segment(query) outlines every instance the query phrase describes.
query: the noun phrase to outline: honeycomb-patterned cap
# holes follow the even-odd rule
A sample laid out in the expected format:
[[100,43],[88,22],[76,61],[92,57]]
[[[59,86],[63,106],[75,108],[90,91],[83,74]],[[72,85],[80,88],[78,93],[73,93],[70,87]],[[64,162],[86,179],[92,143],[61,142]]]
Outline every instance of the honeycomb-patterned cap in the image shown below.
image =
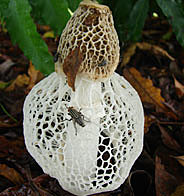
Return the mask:
[[68,22],[61,36],[59,45],[57,53],[59,57],[55,65],[56,71],[57,73],[63,72],[63,65],[65,60],[69,54],[77,48],[79,48],[82,55],[82,62],[78,70],[78,73],[84,73],[91,79],[99,79],[109,77],[113,73],[117,66],[119,61],[119,42],[117,34],[114,25],[112,14],[110,10],[107,6],[96,3],[89,0],[87,0],[80,3],[79,7]]

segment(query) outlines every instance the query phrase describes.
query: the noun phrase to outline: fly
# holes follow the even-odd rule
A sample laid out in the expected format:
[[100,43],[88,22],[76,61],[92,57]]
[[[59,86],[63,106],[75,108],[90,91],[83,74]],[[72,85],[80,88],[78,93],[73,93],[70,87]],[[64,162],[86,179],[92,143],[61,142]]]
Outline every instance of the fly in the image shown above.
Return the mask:
[[106,66],[107,62],[108,61],[104,59],[100,64],[97,65],[100,67]]
[[57,62],[60,55],[57,51],[54,57],[54,63],[56,63]]
[[79,111],[81,110],[77,111],[78,110],[74,109],[74,107],[68,107],[68,113],[71,117],[70,121],[71,120],[72,120],[74,125],[75,131],[76,131],[75,135],[77,135],[77,130],[76,123],[82,127],[85,127],[85,123],[83,122],[87,121],[85,122],[89,122],[89,120],[85,120],[84,117],[84,115]]

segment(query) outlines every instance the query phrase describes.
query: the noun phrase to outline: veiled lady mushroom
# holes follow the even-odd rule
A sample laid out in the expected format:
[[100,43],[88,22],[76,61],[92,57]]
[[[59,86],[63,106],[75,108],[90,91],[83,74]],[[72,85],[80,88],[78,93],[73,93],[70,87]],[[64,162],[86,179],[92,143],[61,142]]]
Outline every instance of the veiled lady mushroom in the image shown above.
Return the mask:
[[129,83],[121,76],[113,72],[117,66],[119,57],[119,44],[117,35],[113,25],[113,21],[111,13],[108,7],[87,0],[82,2],[69,21],[62,35],[58,49],[58,60],[56,63],[56,71],[36,85],[31,91],[27,97],[24,104],[24,133],[26,146],[28,150],[42,168],[44,172],[57,179],[62,187],[66,190],[76,195],[87,195],[116,189],[124,182],[128,175],[133,164],[142,151],[143,143],[143,132],[144,116],[141,102],[137,93]]

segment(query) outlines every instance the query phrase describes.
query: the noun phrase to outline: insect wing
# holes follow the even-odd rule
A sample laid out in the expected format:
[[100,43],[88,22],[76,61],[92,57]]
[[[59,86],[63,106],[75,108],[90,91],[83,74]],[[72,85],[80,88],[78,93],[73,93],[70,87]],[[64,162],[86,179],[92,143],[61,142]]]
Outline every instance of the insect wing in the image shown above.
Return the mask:
[[76,120],[76,119],[80,118],[80,112],[79,112],[73,108],[70,107],[68,110],[71,117]]

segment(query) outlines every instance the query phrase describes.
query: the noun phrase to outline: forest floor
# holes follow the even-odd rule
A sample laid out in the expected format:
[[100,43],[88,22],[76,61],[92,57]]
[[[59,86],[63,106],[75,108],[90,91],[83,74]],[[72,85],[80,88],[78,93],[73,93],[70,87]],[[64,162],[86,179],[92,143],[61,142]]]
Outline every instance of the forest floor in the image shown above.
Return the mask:
[[[144,150],[135,163],[128,178],[124,184],[115,191],[99,194],[106,196],[114,195],[133,196],[184,196],[184,48],[181,47],[175,38],[170,25],[164,20],[157,18],[152,18],[147,21],[142,35],[142,42],[121,45],[121,61],[116,71],[125,77],[137,91],[142,101],[145,115],[144,144]],[[44,77],[43,74],[36,70],[29,60],[26,58],[18,47],[13,45],[6,30],[0,27],[0,196],[70,196],[73,195],[63,190],[59,185],[57,180],[46,175],[27,151],[24,143],[23,130],[23,104],[26,96],[34,85]],[[45,26],[39,26],[39,31],[48,46],[50,53],[54,56],[57,49],[59,37],[53,38],[45,35],[50,29]]]

